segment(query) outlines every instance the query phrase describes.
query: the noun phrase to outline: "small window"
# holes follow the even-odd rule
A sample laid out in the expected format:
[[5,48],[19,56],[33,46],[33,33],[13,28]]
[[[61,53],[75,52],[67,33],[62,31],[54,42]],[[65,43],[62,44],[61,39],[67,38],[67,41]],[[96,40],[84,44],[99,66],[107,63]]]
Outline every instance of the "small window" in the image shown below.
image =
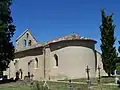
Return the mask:
[[26,35],[27,39],[29,37],[29,33],[27,33]]
[[24,38],[24,46],[25,48],[27,43],[25,39]]
[[58,66],[58,57],[55,53],[54,56],[56,62],[56,66]]
[[15,60],[15,64],[16,63],[19,61]]
[[31,46],[31,40],[29,40],[28,45]]
[[39,59],[35,58],[35,68],[38,68],[38,60]]
[[19,66],[18,61],[19,60],[15,60],[15,63],[14,63],[16,71],[18,70],[18,64]]
[[30,62],[28,62],[28,67],[30,64]]
[[14,65],[16,65],[18,61],[16,60],[15,59]]

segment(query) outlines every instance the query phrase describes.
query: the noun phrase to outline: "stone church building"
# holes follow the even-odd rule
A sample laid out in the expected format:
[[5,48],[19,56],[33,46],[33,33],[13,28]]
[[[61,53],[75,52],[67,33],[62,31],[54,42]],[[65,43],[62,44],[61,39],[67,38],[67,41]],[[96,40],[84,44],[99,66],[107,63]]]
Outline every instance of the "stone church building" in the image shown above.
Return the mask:
[[16,41],[15,52],[15,59],[9,64],[9,68],[3,73],[6,75],[8,75],[8,78],[15,78],[16,76],[16,72],[19,72],[19,77],[22,79],[24,79],[24,77],[29,76],[34,80],[41,80],[45,79],[50,80],[56,80],[72,78],[71,79],[79,78],[83,78],[87,77],[86,70],[87,66],[89,67],[90,71],[90,77],[97,77],[98,75],[98,65],[101,69],[101,75],[106,75],[106,73],[104,72],[102,63],[101,58],[101,54],[95,50],[95,44],[97,43],[95,40],[87,38],[82,37],[76,34],[71,34],[67,36],[62,37],[43,43],[38,43],[37,41],[27,28],[27,30],[24,33],[19,36]]

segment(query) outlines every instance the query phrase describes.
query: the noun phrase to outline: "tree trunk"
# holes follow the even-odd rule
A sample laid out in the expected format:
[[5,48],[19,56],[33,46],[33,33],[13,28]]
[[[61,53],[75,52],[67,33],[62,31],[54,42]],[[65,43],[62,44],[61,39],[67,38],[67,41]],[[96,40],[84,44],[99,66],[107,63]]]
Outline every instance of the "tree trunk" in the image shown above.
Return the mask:
[[108,73],[108,77],[111,77],[111,75],[112,74]]

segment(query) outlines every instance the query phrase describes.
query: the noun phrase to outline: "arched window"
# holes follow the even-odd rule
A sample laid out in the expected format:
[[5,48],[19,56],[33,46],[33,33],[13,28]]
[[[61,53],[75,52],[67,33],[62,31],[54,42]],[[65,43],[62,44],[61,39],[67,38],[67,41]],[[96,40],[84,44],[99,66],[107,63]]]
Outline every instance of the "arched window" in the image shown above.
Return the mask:
[[28,45],[31,46],[31,40],[29,40]]
[[58,57],[55,53],[54,56],[56,62],[56,66],[58,66]]
[[29,37],[29,33],[27,33],[26,35],[27,39]]
[[39,59],[35,58],[35,68],[38,68],[38,60]]
[[25,48],[27,43],[25,39],[24,38],[24,46]]
[[21,76],[21,80],[22,78],[23,73],[22,69],[19,69],[19,70]]
[[16,72],[18,69],[18,60],[15,60],[14,64],[15,66]]

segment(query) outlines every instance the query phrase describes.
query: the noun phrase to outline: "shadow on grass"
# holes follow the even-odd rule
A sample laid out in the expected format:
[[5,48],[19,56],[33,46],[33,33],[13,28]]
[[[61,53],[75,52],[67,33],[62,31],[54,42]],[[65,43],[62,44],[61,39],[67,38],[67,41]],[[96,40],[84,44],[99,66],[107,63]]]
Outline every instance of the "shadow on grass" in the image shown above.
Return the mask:
[[6,80],[2,80],[1,79],[0,84],[4,84],[14,82],[18,81],[17,80],[9,79],[4,79]]

